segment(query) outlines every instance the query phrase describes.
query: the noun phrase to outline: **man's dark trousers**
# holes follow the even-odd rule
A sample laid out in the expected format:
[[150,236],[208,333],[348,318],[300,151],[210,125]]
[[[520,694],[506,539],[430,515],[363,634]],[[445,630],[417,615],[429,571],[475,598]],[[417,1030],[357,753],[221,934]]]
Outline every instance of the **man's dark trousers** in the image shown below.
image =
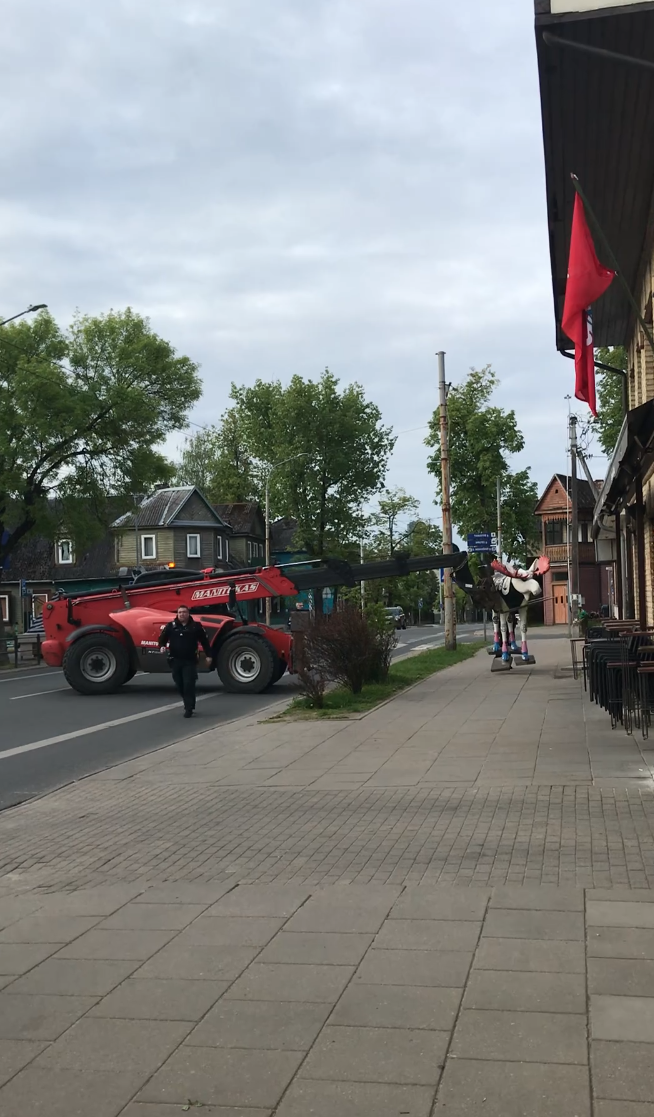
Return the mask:
[[172,674],[173,680],[179,692],[182,697],[184,706],[187,711],[191,711],[195,709],[196,701],[196,691],[197,667],[195,662],[183,660],[175,659],[173,661]]

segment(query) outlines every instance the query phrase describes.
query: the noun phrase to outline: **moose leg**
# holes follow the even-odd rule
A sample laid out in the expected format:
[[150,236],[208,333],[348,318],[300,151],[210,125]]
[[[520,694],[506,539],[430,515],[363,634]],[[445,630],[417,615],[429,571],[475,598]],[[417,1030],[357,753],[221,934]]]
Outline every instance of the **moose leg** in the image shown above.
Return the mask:
[[494,639],[493,650],[496,654],[501,652],[501,636],[500,617],[498,612],[494,610],[493,615]]
[[500,620],[502,635],[502,660],[506,662],[511,660],[511,653],[509,648],[508,635],[508,614],[504,612],[500,612]]
[[518,647],[516,640],[516,634],[515,630],[516,628],[517,618],[515,613],[511,613],[509,616],[509,638],[510,649],[512,653],[517,654],[520,650]]
[[530,657],[528,649],[527,639],[528,621],[528,605],[526,602],[520,609],[521,650],[522,656],[522,660],[525,662],[533,661],[533,657]]

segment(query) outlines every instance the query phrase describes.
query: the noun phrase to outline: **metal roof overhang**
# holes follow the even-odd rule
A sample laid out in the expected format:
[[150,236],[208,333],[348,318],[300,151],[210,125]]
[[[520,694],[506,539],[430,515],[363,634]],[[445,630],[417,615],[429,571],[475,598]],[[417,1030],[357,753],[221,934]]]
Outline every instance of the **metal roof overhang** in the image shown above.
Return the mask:
[[613,514],[630,499],[634,491],[634,478],[639,473],[643,475],[654,462],[654,400],[650,400],[638,407],[629,411],[623,423],[601,492],[594,509],[592,534],[596,537],[602,525],[602,518],[606,515]]
[[[544,148],[548,221],[557,349],[570,349],[572,344],[560,328],[566,281],[574,192],[570,174],[575,172],[618,260],[622,272],[632,292],[639,288],[639,267],[652,238],[652,200],[654,189],[654,71],[544,41],[544,31],[571,41],[654,62],[654,2],[559,15],[549,15],[547,0],[536,0],[536,36]],[[598,346],[626,344],[634,324],[630,306],[618,282],[614,282],[593,308],[594,341]]]

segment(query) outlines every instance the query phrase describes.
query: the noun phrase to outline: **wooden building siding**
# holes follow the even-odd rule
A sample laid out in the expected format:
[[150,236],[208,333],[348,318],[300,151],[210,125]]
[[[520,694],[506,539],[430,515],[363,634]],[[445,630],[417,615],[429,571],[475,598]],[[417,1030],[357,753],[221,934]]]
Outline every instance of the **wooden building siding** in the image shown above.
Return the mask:
[[[154,529],[138,531],[139,543],[139,554],[136,553],[136,540],[134,530],[117,536],[116,565],[120,566],[133,567],[138,565],[151,566],[159,566],[168,562],[175,561],[174,532],[168,529]],[[150,560],[141,558],[141,539],[142,535],[154,535],[156,542],[156,557]],[[186,538],[184,533],[184,546]]]

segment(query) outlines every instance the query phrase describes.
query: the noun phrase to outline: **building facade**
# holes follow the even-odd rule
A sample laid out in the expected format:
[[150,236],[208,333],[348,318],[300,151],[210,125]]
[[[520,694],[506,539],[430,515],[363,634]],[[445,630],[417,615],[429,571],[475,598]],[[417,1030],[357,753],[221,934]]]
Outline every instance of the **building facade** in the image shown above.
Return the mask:
[[111,531],[115,541],[114,567],[126,570],[136,567],[152,569],[171,564],[185,569],[198,570],[209,568],[228,569],[230,564],[231,528],[194,486],[162,488],[143,501],[137,509],[122,516],[112,524]]
[[245,567],[263,565],[265,560],[265,519],[258,502],[239,502],[241,503],[218,504],[212,505],[215,511],[224,523],[228,524],[232,530],[230,542],[230,555],[233,562]]
[[614,612],[623,617],[637,617],[643,626],[654,624],[654,352],[652,342],[654,271],[654,60],[654,1],[642,0],[535,0],[535,22],[545,162],[546,194],[557,349],[570,358],[573,347],[561,328],[575,190],[574,173],[586,199],[586,210],[600,260],[607,266],[619,268],[620,275],[591,309],[595,346],[623,346],[628,354],[627,372],[621,372],[625,417],[593,515],[592,533],[598,559],[614,569]]
[[[569,475],[555,473],[540,498],[534,513],[541,519],[542,539],[542,552],[550,558],[550,569],[544,578],[543,587],[544,624],[569,624],[569,592],[571,552],[571,479]],[[577,483],[578,493],[578,542],[579,584],[586,611],[599,614],[611,612],[614,574],[612,564],[598,561],[595,543],[592,537],[593,517],[596,495],[588,481],[579,479]]]

